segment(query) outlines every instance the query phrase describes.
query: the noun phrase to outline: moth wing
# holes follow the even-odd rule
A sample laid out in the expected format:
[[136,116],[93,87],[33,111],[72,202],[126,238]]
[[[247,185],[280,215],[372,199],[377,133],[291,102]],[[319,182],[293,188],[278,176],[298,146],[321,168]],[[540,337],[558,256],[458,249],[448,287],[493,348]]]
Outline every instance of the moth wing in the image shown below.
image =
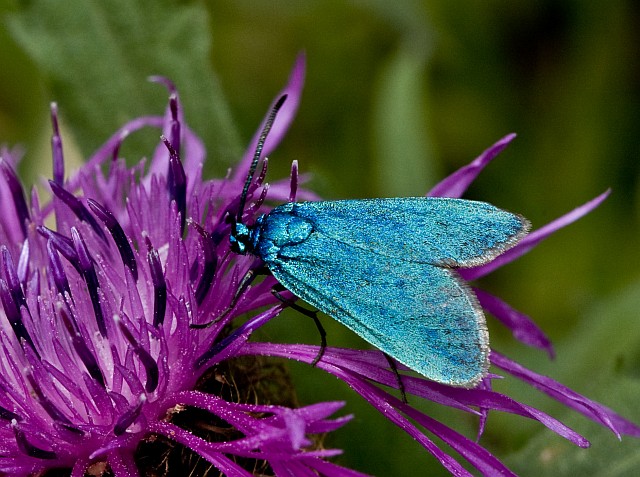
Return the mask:
[[488,335],[483,314],[473,294],[458,277],[455,271],[422,263],[396,259],[338,241],[316,230],[303,241],[282,246],[265,262],[276,279],[297,296],[344,324],[372,344],[415,371],[434,381],[456,386],[472,387],[486,374],[489,363]]
[[411,198],[400,198],[289,203],[278,207],[272,212],[283,212],[309,221],[317,231],[338,241],[383,255],[442,266],[455,267],[477,266],[487,262],[514,245],[526,234],[529,228],[529,222],[521,216],[505,211],[487,203],[460,199],[415,197]]

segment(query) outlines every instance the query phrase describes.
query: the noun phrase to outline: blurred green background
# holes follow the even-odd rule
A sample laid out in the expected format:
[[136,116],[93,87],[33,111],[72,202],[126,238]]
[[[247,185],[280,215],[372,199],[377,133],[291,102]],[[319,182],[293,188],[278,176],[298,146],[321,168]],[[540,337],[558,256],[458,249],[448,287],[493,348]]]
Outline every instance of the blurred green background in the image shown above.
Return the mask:
[[[95,150],[121,123],[136,116],[163,112],[167,92],[144,79],[151,74],[164,74],[176,82],[185,106],[187,121],[206,142],[209,153],[206,176],[221,175],[237,161],[275,94],[280,90],[299,51],[307,54],[307,80],[299,116],[270,163],[270,178],[287,175],[291,160],[299,159],[301,171],[313,173],[309,186],[326,198],[401,196],[419,195],[509,132],[518,132],[518,137],[471,187],[466,197],[484,200],[525,215],[538,227],[612,187],[612,195],[598,210],[549,239],[528,255],[483,280],[481,284],[536,320],[555,342],[559,357],[553,363],[540,351],[525,349],[489,317],[493,347],[640,422],[637,398],[640,388],[640,253],[638,249],[640,146],[640,3],[632,1],[549,0],[533,2],[498,0],[460,2],[403,0],[250,1],[0,0],[0,143],[24,145],[27,153],[20,170],[27,183],[50,173],[48,103],[59,102],[67,156],[77,160]],[[524,419],[493,414],[481,442],[521,475],[636,475],[640,464],[640,443],[629,438],[618,444],[614,436],[507,378],[500,389],[567,421],[594,441],[591,450],[580,450]],[[339,463],[380,476],[446,475],[433,458],[408,437],[375,413],[344,385],[312,368],[292,365],[302,403],[326,399],[348,399],[347,412],[356,412],[355,420],[332,437],[328,444],[346,449]],[[295,313],[275,321],[262,333],[273,340],[318,342],[316,329]],[[426,411],[473,436],[472,425],[464,416],[415,402]],[[352,334],[325,318],[331,345],[363,345]],[[149,153],[158,136],[134,138],[127,146],[126,155],[134,159]]]

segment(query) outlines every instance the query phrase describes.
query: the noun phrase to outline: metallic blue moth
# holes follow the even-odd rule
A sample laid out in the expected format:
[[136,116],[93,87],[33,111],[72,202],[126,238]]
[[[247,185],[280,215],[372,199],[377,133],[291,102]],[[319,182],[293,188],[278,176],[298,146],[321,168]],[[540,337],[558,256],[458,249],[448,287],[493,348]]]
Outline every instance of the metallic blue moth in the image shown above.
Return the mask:
[[[276,279],[295,295],[342,323],[394,359],[431,380],[454,386],[473,387],[486,375],[489,365],[489,341],[484,315],[473,293],[456,273],[455,268],[482,265],[516,244],[528,231],[529,224],[526,219],[483,202],[448,198],[398,198],[286,203],[261,216],[249,227],[241,221],[248,185],[256,168],[253,164],[241,201],[240,209],[231,234],[232,249],[237,253],[254,255],[260,258]],[[254,160],[256,164],[272,119],[266,124]],[[272,118],[283,101],[274,108]]]

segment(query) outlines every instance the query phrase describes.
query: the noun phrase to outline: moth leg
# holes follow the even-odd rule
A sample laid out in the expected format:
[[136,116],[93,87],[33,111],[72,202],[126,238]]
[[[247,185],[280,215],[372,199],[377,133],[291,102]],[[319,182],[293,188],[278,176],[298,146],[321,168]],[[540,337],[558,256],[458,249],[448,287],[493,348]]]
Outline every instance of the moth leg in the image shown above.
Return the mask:
[[327,347],[326,332],[321,323],[318,317],[318,312],[305,308],[282,296],[280,292],[287,290],[282,285],[278,285],[271,290],[272,294],[283,303],[302,314],[309,317],[313,320],[320,335],[321,342],[319,352],[311,363],[314,368],[322,357]]
[[261,275],[269,275],[270,272],[266,266],[262,265],[258,267],[250,269],[245,275],[239,283],[236,291],[230,303],[222,314],[215,319],[203,324],[191,324],[190,329],[202,329],[207,328],[215,323],[219,322],[231,312],[238,302],[240,297],[255,279],[257,277]]
[[388,354],[383,352],[383,356],[384,355],[390,367],[391,371],[395,374],[396,380],[398,386],[398,390],[400,391],[403,403],[408,404],[408,402],[406,394],[406,390],[403,382],[402,377],[399,372],[397,366],[395,359]]
[[263,275],[270,275],[270,272],[266,266],[263,264],[256,268],[252,268],[248,271],[240,282],[235,293],[233,298],[225,314],[235,307],[240,297],[247,289],[250,285],[258,276]]

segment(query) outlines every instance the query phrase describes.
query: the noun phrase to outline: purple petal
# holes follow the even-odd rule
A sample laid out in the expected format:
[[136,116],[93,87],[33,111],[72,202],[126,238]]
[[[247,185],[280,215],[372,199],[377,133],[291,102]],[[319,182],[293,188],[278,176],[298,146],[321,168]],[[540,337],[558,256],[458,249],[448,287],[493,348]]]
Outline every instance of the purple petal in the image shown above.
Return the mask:
[[[169,90],[169,103],[165,111],[162,130],[162,136],[168,138],[168,141],[176,151],[180,152],[181,148],[181,124],[184,118],[177,91],[174,84],[169,79],[159,76],[153,76],[148,78],[150,81],[162,84]],[[169,159],[167,150],[159,145],[156,149],[153,155],[147,176],[156,175],[163,175],[167,169],[167,164]]]
[[80,274],[82,271],[78,255],[74,247],[72,240],[65,236],[43,226],[37,227],[37,232],[44,237],[51,241],[54,246],[74,267]]
[[234,462],[218,452],[211,452],[209,448],[210,443],[173,424],[158,421],[150,425],[150,431],[160,434],[193,450],[227,475],[241,477],[252,477],[252,474],[248,472]]
[[[536,420],[554,432],[581,447],[588,447],[589,443],[585,438],[557,420],[541,411],[521,403],[501,394],[488,390],[476,388],[472,389],[457,388],[410,376],[401,375],[406,393],[424,398],[443,405],[471,412],[470,406],[515,414],[527,418]],[[379,359],[380,367],[377,373],[363,367],[363,361],[357,357],[362,354],[380,355],[380,352],[367,352],[347,349],[327,348],[322,359],[316,366],[344,380],[343,373],[348,372],[352,374],[354,379],[367,379],[391,387],[397,387],[394,374],[385,367],[389,365],[384,358]],[[317,354],[317,346],[264,343],[248,343],[239,351],[243,354],[273,356],[296,360],[310,364]],[[353,386],[350,380],[348,385]]]
[[66,188],[72,191],[78,188],[83,174],[85,174],[89,171],[93,171],[107,160],[114,160],[118,152],[123,141],[132,133],[145,127],[153,127],[159,129],[163,126],[163,116],[143,116],[134,119],[124,125],[117,131],[84,163],[83,167],[70,177],[67,182]]
[[199,307],[202,304],[208,293],[211,288],[217,269],[218,259],[215,250],[217,244],[214,238],[209,234],[198,224],[194,222],[192,225],[196,230],[200,236],[200,242],[202,246],[204,256],[204,260],[202,274],[198,282],[195,294],[196,301]]
[[[203,354],[197,359],[194,366],[197,370],[206,364],[210,366],[215,362],[219,362],[236,353],[249,338],[254,331],[265,324],[280,313],[286,305],[281,305],[267,310],[248,321],[239,327],[231,334],[219,342],[213,345]],[[210,361],[215,357],[215,361]]]
[[52,154],[53,162],[53,181],[62,186],[64,179],[64,159],[62,145],[62,141],[59,130],[58,117],[58,108],[56,103],[52,102],[50,106],[53,132],[51,139]]
[[392,397],[392,401],[395,401],[395,405],[404,410],[408,416],[432,432],[449,445],[457,452],[477,469],[485,475],[509,475],[516,476],[507,467],[488,451],[480,445],[441,423],[401,402]]
[[347,468],[342,467],[330,462],[320,459],[305,459],[305,463],[309,466],[315,469],[321,473],[321,475],[329,477],[369,477],[368,474],[364,474]]
[[[217,396],[196,391],[184,391],[171,398],[175,404],[180,404],[197,407],[210,412],[215,415],[224,419],[230,424],[240,431],[246,434],[251,433],[254,428],[255,419],[248,413],[254,410],[246,410],[240,405],[228,402]],[[262,409],[257,412],[268,412]]]
[[510,413],[530,419],[536,420],[557,434],[578,446],[585,448],[589,446],[588,440],[559,421],[545,413],[525,404],[518,402],[511,398],[502,394],[493,391],[489,389],[475,389],[469,390],[449,387],[449,391],[452,396],[470,406],[475,406],[484,409]]
[[169,153],[169,164],[167,178],[167,187],[169,192],[169,196],[171,200],[175,201],[178,211],[181,215],[181,230],[183,233],[185,227],[186,219],[187,195],[186,197],[187,187],[187,180],[183,166],[180,158],[179,149],[174,147],[164,136],[160,136]]
[[58,199],[59,199],[71,209],[78,219],[89,224],[96,234],[106,243],[106,237],[102,229],[93,216],[89,212],[80,199],[76,197],[54,181],[49,181],[50,186],[52,191]]
[[[324,358],[316,366],[333,374],[346,383],[360,394],[388,419],[409,434],[438,459],[445,468],[455,475],[462,475],[471,476],[471,474],[462,467],[460,463],[440,449],[407,419],[399,411],[401,402],[389,394],[366,382],[358,372],[351,371],[351,363],[347,363],[345,368],[340,366],[328,365]],[[271,353],[267,352],[269,348],[266,343],[248,343],[244,348],[251,348],[255,351],[259,350],[266,354],[309,362],[314,359],[307,355],[302,360],[300,355],[291,351],[297,347],[289,345],[271,345]],[[438,434],[439,438],[449,437],[452,442],[447,442],[456,446],[456,441],[441,428],[436,428],[442,435]],[[497,468],[504,472],[506,468],[500,464]],[[332,350],[327,349],[325,355]],[[288,352],[283,352],[286,346]],[[473,458],[475,454],[469,456]]]
[[12,421],[11,426],[14,433],[15,440],[21,452],[30,457],[45,460],[53,460],[58,457],[54,451],[43,449],[29,442],[27,438],[17,422]]
[[507,358],[499,353],[492,351],[491,356],[491,362],[495,365],[543,392],[564,405],[573,409],[609,429],[619,438],[623,434],[640,437],[640,427],[625,419],[607,407],[585,397],[550,378],[531,371]]
[[7,421],[11,422],[12,420],[16,420],[16,422],[20,422],[22,419],[20,416],[9,410],[4,408],[5,407],[0,407],[0,418]]
[[172,92],[169,99],[169,107],[171,118],[170,116],[168,136],[169,142],[178,152],[181,150],[181,125],[179,115],[182,111],[181,110],[177,92]]
[[361,395],[382,414],[393,423],[405,431],[418,442],[437,459],[448,471],[457,476],[472,476],[460,463],[452,457],[444,452],[398,411],[399,407],[400,401],[396,399],[395,406],[391,404],[393,397],[374,386],[372,386],[359,379],[356,375],[352,375],[348,372],[343,372],[339,373],[335,373],[339,378],[347,383],[357,392]]
[[21,288],[16,276],[11,257],[5,246],[0,247],[3,263],[2,267],[6,281],[0,278],[0,299],[7,319],[19,343],[23,340],[31,346],[35,350],[35,345],[27,328],[23,320],[22,309],[27,310],[27,304]]
[[481,306],[512,331],[514,338],[523,343],[530,346],[546,350],[552,360],[555,355],[552,343],[545,334],[530,317],[516,310],[500,299],[480,289],[474,288],[475,293]]
[[478,267],[460,270],[461,276],[468,281],[474,280],[486,275],[496,269],[501,267],[527,253],[539,243],[555,232],[581,218],[596,208],[608,197],[610,190],[608,190],[588,202],[524,237],[518,244],[495,259],[485,265]]
[[103,222],[111,234],[114,241],[120,253],[123,264],[129,268],[135,280],[138,280],[137,262],[133,251],[125,233],[115,217],[108,209],[92,199],[87,199],[87,203],[96,216]]
[[99,291],[100,286],[93,262],[86,245],[78,230],[72,226],[71,231],[73,242],[78,258],[80,269],[88,290],[93,308],[95,318],[97,323],[98,329],[103,337],[107,337],[107,332],[103,313]]
[[145,350],[134,337],[123,321],[119,319],[117,320],[120,329],[136,355],[137,355],[145,370],[147,377],[145,385],[145,390],[147,393],[151,393],[155,391],[158,385],[159,377],[159,369],[157,363],[150,353]]
[[138,467],[136,465],[132,454],[121,449],[116,449],[108,453],[108,461],[112,471],[116,477],[139,477]]
[[71,339],[74,348],[80,360],[85,366],[90,376],[98,382],[101,386],[106,388],[103,375],[95,356],[89,348],[85,340],[77,329],[77,325],[74,322],[62,306],[58,312],[67,331],[72,338]]
[[[187,195],[191,196],[194,186],[201,181],[201,172],[206,155],[206,151],[203,143],[200,139],[184,122],[184,114],[175,85],[165,77],[153,76],[148,79],[166,86],[170,94],[170,100],[161,124],[163,135],[169,138],[169,142],[181,157],[182,163],[187,180]],[[166,148],[159,145],[156,149],[147,173],[147,178],[153,174],[164,175],[169,159],[169,154]]]
[[204,144],[196,134],[189,128],[185,126],[183,129],[184,133],[183,142],[183,165],[187,179],[187,196],[190,197],[196,184],[201,183],[201,175],[202,169],[206,156],[206,150]]
[[90,459],[80,458],[74,463],[72,471],[70,477],[84,477],[85,472],[91,463]]
[[501,139],[485,151],[468,165],[461,168],[434,186],[426,195],[430,197],[449,197],[458,198],[462,196],[468,187],[476,178],[479,174],[516,136],[515,134],[509,134]]
[[[394,372],[388,369],[388,362],[380,351],[365,351],[330,347],[326,349],[318,366],[325,369],[321,364],[328,365],[327,371],[332,372],[333,367],[344,367],[364,378],[371,380],[389,387],[397,388],[397,378]],[[453,388],[419,378],[402,375],[403,384],[407,393],[416,395],[442,405],[454,408],[473,414],[479,413],[447,392]],[[309,345],[293,345],[269,343],[247,343],[240,352],[244,354],[264,354],[270,356],[277,356],[300,361],[310,364],[318,354],[318,347]],[[403,366],[399,366],[400,371]]]
[[147,248],[147,259],[151,276],[154,293],[153,324],[156,328],[164,323],[166,311],[167,297],[167,287],[162,266],[158,252],[152,245],[148,237],[145,237]]
[[152,75],[148,77],[147,76],[147,80],[151,82],[161,84],[166,87],[170,94],[173,94],[177,92],[177,89],[174,83],[169,78],[159,75]]
[[146,398],[143,394],[136,405],[129,408],[118,418],[114,427],[113,432],[115,436],[119,436],[123,434],[139,417],[141,413],[143,404],[146,402]]
[[17,307],[27,307],[27,303],[23,291],[14,263],[8,248],[4,245],[0,245],[0,255],[2,258],[2,263],[3,265],[2,269],[12,297]]
[[293,410],[287,409],[283,412],[285,425],[290,435],[292,447],[297,450],[301,449],[305,442],[307,441],[306,436],[306,422],[301,418]]
[[[0,194],[3,203],[8,205],[13,204],[16,224],[12,224],[14,215],[13,213],[4,217],[4,228],[12,229],[12,225],[17,225],[16,229],[22,231],[22,237],[26,236],[26,223],[30,218],[29,209],[27,205],[23,188],[19,179],[10,163],[0,155],[0,168],[5,180],[4,184],[0,184]],[[5,187],[11,197],[5,197],[2,193]],[[16,240],[21,242],[23,238]]]
[[29,275],[30,253],[29,240],[25,240],[23,243],[20,255],[16,272],[17,272],[18,278],[21,283],[26,283]]

